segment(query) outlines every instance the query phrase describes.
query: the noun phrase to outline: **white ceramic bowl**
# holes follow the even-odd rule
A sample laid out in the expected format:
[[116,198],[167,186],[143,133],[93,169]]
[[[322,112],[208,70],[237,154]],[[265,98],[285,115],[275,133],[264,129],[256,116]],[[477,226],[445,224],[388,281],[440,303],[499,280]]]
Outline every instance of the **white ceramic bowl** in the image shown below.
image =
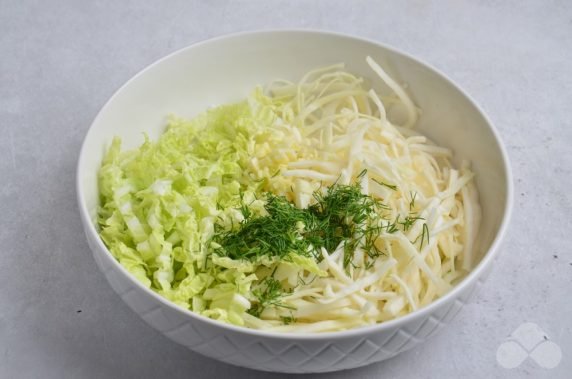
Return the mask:
[[[231,35],[196,44],[176,52],[146,68],[117,91],[98,114],[85,139],[80,155],[77,176],[79,207],[84,228],[96,262],[113,288],[126,303],[150,325],[171,339],[199,353],[229,363],[255,369],[280,372],[323,372],[352,368],[387,359],[424,341],[451,320],[471,297],[490,271],[508,222],[512,200],[512,188],[510,171],[505,150],[491,123],[471,98],[441,73],[408,55],[379,43],[338,34],[312,31],[263,31]],[[456,152],[455,163],[465,158],[471,161],[476,175],[483,215],[479,241],[480,259],[473,272],[447,294],[428,306],[398,319],[372,326],[341,332],[318,334],[281,334],[248,329],[219,323],[178,307],[138,283],[112,256],[98,236],[95,220],[98,203],[97,173],[105,150],[115,135],[121,136],[127,147],[135,147],[142,142],[142,131],[154,138],[161,134],[168,113],[190,117],[212,105],[240,100],[257,84],[264,84],[275,78],[297,79],[309,69],[344,61],[348,70],[368,78],[374,77],[365,62],[366,55],[371,56],[399,81],[406,82],[414,100],[423,111],[418,128],[442,145],[452,148]],[[371,79],[374,86],[380,86],[379,80]]]

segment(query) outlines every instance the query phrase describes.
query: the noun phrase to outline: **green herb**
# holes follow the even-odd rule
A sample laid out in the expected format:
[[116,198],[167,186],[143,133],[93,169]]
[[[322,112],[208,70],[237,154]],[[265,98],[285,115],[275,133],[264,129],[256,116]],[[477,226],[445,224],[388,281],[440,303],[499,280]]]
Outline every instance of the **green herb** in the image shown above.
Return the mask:
[[375,261],[374,259],[370,259],[366,261],[364,265],[364,268],[367,270],[371,269],[374,265]]
[[247,204],[244,203],[243,196],[244,195],[241,191],[240,195],[241,203],[240,210],[244,218],[247,219],[251,217],[252,213],[252,212]]
[[373,227],[375,226],[369,226],[366,230],[364,234],[364,239],[363,248],[366,253],[368,257],[373,259],[376,258],[382,254],[382,251],[377,247],[376,242],[381,231],[383,227],[381,226]]
[[403,226],[403,230],[406,231],[418,220],[424,220],[424,218],[415,216],[414,217],[410,216],[408,216],[404,219],[405,220],[399,223]]
[[398,228],[400,215],[398,214],[394,222],[392,223],[389,221],[388,220],[385,228],[387,233],[393,234],[399,230]]
[[324,248],[331,252],[344,242],[344,262],[346,266],[351,260],[353,252],[363,238],[366,242],[364,248],[371,257],[380,255],[374,243],[381,230],[373,221],[379,219],[379,211],[385,207],[381,202],[361,193],[360,184],[348,185],[336,185],[326,188],[325,194],[319,191],[314,193],[315,203],[306,209],[298,209],[284,197],[267,194],[267,202],[265,206],[268,216],[253,217],[250,211],[246,211],[247,206],[242,205],[240,209],[245,219],[237,228],[233,227],[229,230],[225,230],[217,224],[215,228],[215,234],[212,239],[219,247],[214,250],[216,254],[236,259],[256,259],[264,255],[283,258],[292,253],[308,256],[313,255],[316,259],[321,260],[320,249]]
[[382,186],[384,186],[394,191],[397,191],[398,188],[397,185],[391,185],[381,181],[377,180],[373,178],[372,179],[373,181]]
[[355,249],[363,238],[370,241],[366,248],[372,249],[374,245],[371,240],[379,235],[380,229],[373,225],[372,221],[377,219],[378,213],[382,206],[381,202],[367,195],[362,194],[359,184],[349,185],[337,185],[329,187],[324,195],[318,192],[314,194],[316,203],[307,209],[313,215],[316,221],[315,228],[310,228],[307,238],[311,241],[313,246],[317,248],[323,247],[330,252],[336,249],[343,240],[344,243],[344,267],[351,262]]
[[257,299],[257,303],[247,312],[256,317],[260,317],[261,314],[267,307],[272,306],[290,309],[296,309],[281,302],[280,299],[284,294],[285,292],[280,282],[271,276],[268,276],[260,282],[259,287],[253,290],[253,294]]
[[297,322],[297,318],[295,317],[294,316],[292,312],[291,311],[289,316],[280,316],[280,318],[285,325],[290,325],[288,324],[296,323]]
[[409,210],[411,211],[413,210],[415,206],[415,202],[417,194],[417,192],[411,191],[410,192],[411,200],[409,204]]
[[307,282],[302,278],[300,273],[298,273],[297,278],[297,284],[300,285],[304,285],[302,286],[308,285],[314,282],[318,276],[316,275],[312,275],[312,279],[311,280]]
[[[303,210],[298,209],[285,198],[269,195],[265,206],[268,216],[254,218],[250,212],[242,212],[245,219],[237,228],[233,227],[228,231],[223,230],[217,223],[215,227],[215,234],[211,239],[222,247],[215,249],[215,253],[235,259],[254,259],[265,255],[283,257],[292,252],[307,254],[309,243],[302,236],[298,226],[300,222],[304,223],[308,218]],[[242,205],[241,210],[249,207]]]
[[429,232],[428,227],[426,223],[424,223],[423,226],[422,234],[421,235],[420,250],[422,249],[425,238],[426,238],[427,242],[428,245],[429,243]]

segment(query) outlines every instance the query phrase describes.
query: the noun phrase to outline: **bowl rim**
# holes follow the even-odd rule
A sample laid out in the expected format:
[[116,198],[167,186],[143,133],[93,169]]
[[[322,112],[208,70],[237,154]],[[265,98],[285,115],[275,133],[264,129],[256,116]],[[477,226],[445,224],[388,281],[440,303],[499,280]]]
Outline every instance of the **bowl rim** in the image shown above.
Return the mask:
[[[506,233],[512,215],[514,191],[512,171],[506,148],[496,128],[482,108],[469,94],[438,69],[422,60],[385,43],[368,38],[333,31],[305,28],[278,28],[236,32],[202,40],[179,49],[151,63],[137,73],[117,89],[101,108],[91,124],[83,140],[76,169],[76,190],[79,209],[85,232],[106,255],[116,270],[118,270],[139,289],[173,311],[199,322],[203,322],[233,333],[279,340],[327,340],[357,337],[399,328],[414,321],[426,318],[437,309],[458,298],[460,293],[479,279],[493,263],[499,252],[500,245]],[[265,34],[305,34],[346,39],[358,42],[365,42],[406,58],[425,68],[462,94],[483,118],[491,132],[499,148],[506,177],[506,201],[501,222],[491,245],[479,263],[457,284],[447,293],[425,306],[400,317],[379,323],[340,331],[312,333],[305,332],[281,332],[247,328],[214,320],[178,306],[140,283],[116,260],[102,241],[90,217],[85,199],[81,171],[86,156],[87,142],[103,113],[121,92],[134,81],[154,67],[191,49],[214,42]]]

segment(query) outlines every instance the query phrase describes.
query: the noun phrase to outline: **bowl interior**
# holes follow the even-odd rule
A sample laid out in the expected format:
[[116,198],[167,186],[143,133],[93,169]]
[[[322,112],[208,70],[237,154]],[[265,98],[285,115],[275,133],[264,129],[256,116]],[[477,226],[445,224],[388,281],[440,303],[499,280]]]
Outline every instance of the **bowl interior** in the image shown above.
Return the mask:
[[195,45],[172,54],[144,70],[120,89],[102,109],[88,132],[81,154],[78,170],[79,196],[80,205],[94,221],[99,200],[97,184],[97,175],[103,155],[115,135],[121,137],[126,148],[134,147],[142,143],[144,131],[152,138],[159,136],[164,129],[166,117],[170,113],[185,117],[191,117],[211,106],[243,99],[256,85],[265,84],[276,78],[297,80],[310,69],[344,61],[349,71],[369,79],[374,88],[385,92],[380,80],[376,78],[365,62],[365,56],[370,55],[399,82],[407,84],[409,92],[422,111],[418,129],[441,145],[451,148],[455,151],[455,163],[468,158],[476,175],[482,209],[482,220],[477,247],[477,262],[488,250],[499,231],[505,212],[509,189],[507,167],[499,142],[486,118],[465,94],[439,73],[408,56],[372,42],[334,34],[302,31],[278,31],[244,34],[221,38]]

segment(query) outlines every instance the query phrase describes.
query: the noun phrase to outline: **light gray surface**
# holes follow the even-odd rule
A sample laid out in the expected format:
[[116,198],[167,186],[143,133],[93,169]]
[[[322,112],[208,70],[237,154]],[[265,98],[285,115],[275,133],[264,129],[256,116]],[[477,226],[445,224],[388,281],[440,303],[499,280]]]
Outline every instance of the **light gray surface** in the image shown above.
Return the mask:
[[[569,377],[572,367],[572,253],[571,249],[572,179],[572,3],[568,1],[480,1],[403,2],[327,1],[94,1],[0,1],[0,289],[0,377],[75,378],[220,377],[253,378],[278,377],[225,365],[192,353],[159,335],[126,307],[97,270],[81,230],[75,195],[75,166],[81,142],[98,109],[121,84],[146,65],[175,50],[201,40],[236,31],[283,27],[303,27],[340,31],[388,43],[421,58],[441,69],[479,101],[497,126],[509,150],[516,184],[515,215],[502,254],[491,276],[473,304],[467,306],[449,328],[424,345],[384,363],[331,375],[335,378],[484,377]],[[542,369],[529,359],[512,371],[498,366],[495,356],[497,348],[523,322],[536,322],[563,351],[561,364],[552,370]]]

